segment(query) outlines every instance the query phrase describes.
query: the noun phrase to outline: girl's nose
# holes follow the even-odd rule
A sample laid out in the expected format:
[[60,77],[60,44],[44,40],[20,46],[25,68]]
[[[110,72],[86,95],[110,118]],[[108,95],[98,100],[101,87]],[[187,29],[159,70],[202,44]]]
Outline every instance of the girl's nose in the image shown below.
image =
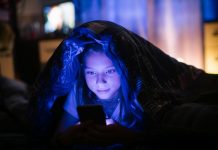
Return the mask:
[[106,80],[103,74],[99,74],[98,76],[97,74],[96,84],[101,84],[104,83],[102,84],[106,83]]

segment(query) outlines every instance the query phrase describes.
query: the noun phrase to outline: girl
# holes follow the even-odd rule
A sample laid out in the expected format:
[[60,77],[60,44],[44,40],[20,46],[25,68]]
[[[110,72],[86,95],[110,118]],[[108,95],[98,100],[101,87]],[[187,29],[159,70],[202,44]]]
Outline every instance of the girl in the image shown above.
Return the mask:
[[[87,39],[87,41],[80,41],[89,43],[84,45],[83,50],[79,56],[81,60],[79,60],[77,66],[80,67],[75,80],[74,86],[68,95],[64,107],[64,113],[58,130],[59,134],[57,136],[64,146],[74,143],[80,143],[84,144],[88,142],[92,144],[106,144],[120,142],[124,143],[131,142],[133,139],[136,140],[137,134],[140,135],[140,133],[136,131],[142,130],[143,111],[137,101],[133,101],[136,99],[135,94],[128,89],[129,86],[125,77],[125,70],[124,65],[117,56],[117,54],[112,52],[110,47],[104,47],[92,39]],[[104,110],[108,118],[107,121],[108,126],[97,126],[93,124],[77,125],[78,121],[78,115],[76,111],[76,107],[85,104],[99,104],[103,105]],[[129,131],[127,128],[133,129]],[[105,40],[111,40],[109,38]],[[106,133],[110,131],[110,134]],[[127,134],[131,134],[128,137]],[[111,41],[104,41],[109,42]]]

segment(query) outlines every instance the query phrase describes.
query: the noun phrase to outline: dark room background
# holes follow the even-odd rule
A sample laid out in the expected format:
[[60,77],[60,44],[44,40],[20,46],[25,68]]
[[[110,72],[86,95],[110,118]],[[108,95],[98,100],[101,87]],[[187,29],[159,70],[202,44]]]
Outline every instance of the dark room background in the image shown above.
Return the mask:
[[[205,70],[206,71],[212,73],[218,73],[218,1],[216,0],[131,0],[68,0],[67,2],[71,2],[74,7],[74,12],[67,15],[74,19],[74,27],[79,25],[84,22],[88,21],[101,19],[115,22],[135,32],[153,43],[159,47],[165,52],[178,60]],[[9,24],[15,36],[14,37],[13,51],[11,53],[5,54],[1,52],[0,58],[1,74],[12,78],[16,78],[22,80],[28,84],[32,84],[37,76],[40,72],[47,60],[53,52],[55,48],[67,34],[59,34],[55,33],[49,34],[45,34],[44,26],[45,26],[44,10],[46,6],[53,6],[67,1],[55,0],[0,0],[0,21]]]

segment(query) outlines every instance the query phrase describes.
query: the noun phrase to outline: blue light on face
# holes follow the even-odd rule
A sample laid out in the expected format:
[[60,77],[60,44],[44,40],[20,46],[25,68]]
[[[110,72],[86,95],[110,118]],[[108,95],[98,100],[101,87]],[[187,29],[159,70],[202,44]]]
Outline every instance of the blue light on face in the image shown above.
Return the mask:
[[114,68],[113,63],[104,53],[98,52],[89,52],[87,56],[85,58],[85,67],[86,65],[85,72],[85,78],[88,88],[94,93],[95,93],[98,98],[103,99],[109,99],[114,98],[115,94],[116,96],[118,92],[120,87],[120,77],[117,73],[116,71],[114,72],[112,71],[111,73],[111,70],[115,70],[115,67]]

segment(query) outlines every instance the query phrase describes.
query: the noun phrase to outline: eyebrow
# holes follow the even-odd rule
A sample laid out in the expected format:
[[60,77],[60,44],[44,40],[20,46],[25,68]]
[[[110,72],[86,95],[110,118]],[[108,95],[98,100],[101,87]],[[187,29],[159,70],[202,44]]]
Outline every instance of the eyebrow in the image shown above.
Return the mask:
[[[94,69],[94,68],[86,66],[83,68],[88,69]],[[106,66],[108,67],[104,67],[108,69],[109,68],[116,68],[113,66]]]

